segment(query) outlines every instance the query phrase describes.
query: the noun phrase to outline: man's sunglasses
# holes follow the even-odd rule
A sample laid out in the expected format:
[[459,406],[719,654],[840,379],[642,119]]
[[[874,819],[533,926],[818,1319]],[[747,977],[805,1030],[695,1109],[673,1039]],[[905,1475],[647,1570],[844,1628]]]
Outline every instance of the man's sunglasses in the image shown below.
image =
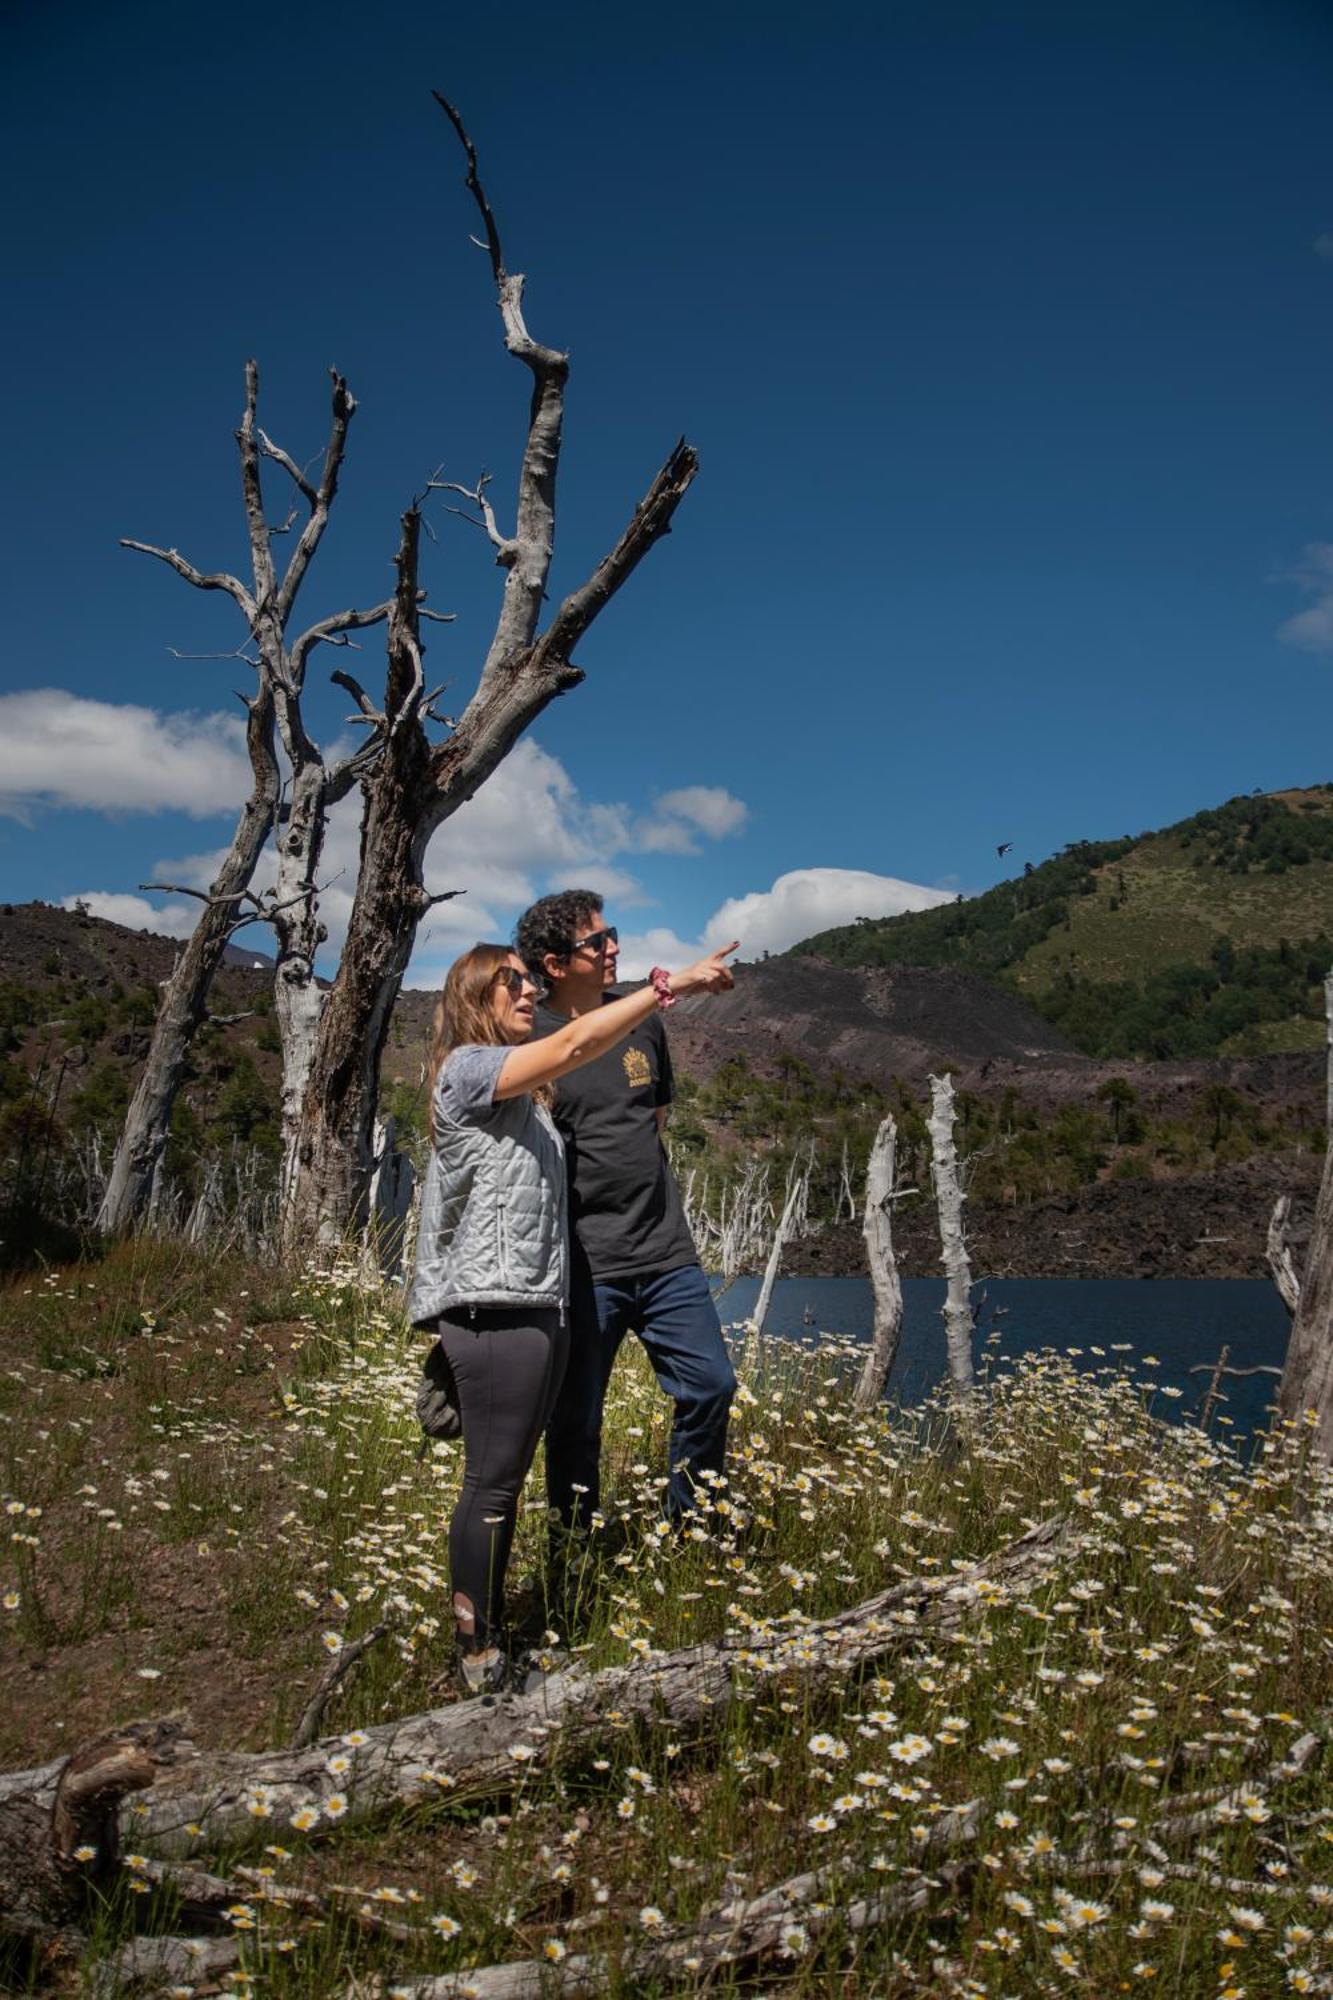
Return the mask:
[[526,985],[535,991],[539,989],[541,983],[529,974],[511,966],[506,966],[499,969],[495,975],[495,983],[504,987],[511,996],[518,997]]
[[609,926],[579,939],[572,945],[570,955],[579,950],[589,950],[597,954],[604,954],[607,944],[618,944],[618,929],[614,926]]

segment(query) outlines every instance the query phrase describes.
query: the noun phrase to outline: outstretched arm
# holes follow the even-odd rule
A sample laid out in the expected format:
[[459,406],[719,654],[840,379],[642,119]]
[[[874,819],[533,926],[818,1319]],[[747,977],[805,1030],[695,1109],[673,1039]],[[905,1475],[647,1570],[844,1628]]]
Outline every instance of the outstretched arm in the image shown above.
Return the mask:
[[[506,1059],[495,1085],[494,1098],[498,1101],[526,1094],[586,1064],[612,1048],[655,1011],[658,1003],[654,988],[650,985],[576,1018],[550,1036],[516,1047]],[[735,941],[681,971],[669,975],[670,992],[677,996],[726,990],[734,984],[732,971],[725,961],[739,946]]]

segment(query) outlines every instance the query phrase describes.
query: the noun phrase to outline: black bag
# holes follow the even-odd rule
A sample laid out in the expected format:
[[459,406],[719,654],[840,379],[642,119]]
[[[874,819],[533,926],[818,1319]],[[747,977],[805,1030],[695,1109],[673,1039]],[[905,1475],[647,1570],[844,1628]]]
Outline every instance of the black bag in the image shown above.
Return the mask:
[[446,1353],[438,1340],[433,1342],[426,1358],[417,1393],[416,1406],[417,1416],[426,1440],[459,1438],[462,1433],[462,1424],[454,1375]]

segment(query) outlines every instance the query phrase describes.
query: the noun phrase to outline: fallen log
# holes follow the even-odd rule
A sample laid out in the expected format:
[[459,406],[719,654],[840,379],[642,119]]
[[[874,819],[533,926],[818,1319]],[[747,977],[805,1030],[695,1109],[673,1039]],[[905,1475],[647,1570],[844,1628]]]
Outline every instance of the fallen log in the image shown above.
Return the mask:
[[598,1954],[572,1955],[554,1966],[545,1961],[515,1961],[460,1973],[394,1981],[393,1992],[407,2000],[545,2000],[545,1996],[592,1996],[604,1994],[613,1975],[628,1983],[624,1990],[642,1991],[652,1982],[676,1982],[695,1992],[724,1966],[732,1975],[775,1959],[792,1963],[829,1930],[855,1937],[866,1930],[907,1917],[959,1882],[974,1864],[954,1861],[874,1897],[807,1908],[819,1885],[816,1876],[795,1877],[747,1904],[736,1905],[632,1948],[621,1957]]
[[[184,1766],[164,1755],[134,1776],[141,1795],[119,1807],[118,1836],[131,1846],[180,1863],[227,1844],[291,1827],[324,1835],[394,1807],[441,1797],[461,1801],[513,1793],[528,1775],[571,1753],[581,1755],[608,1733],[636,1720],[664,1722],[683,1739],[704,1734],[724,1717],[738,1685],[776,1674],[795,1679],[849,1674],[924,1636],[952,1632],[1011,1583],[1027,1586],[1071,1549],[1067,1522],[1054,1517],[979,1564],[950,1577],[909,1578],[836,1616],[821,1620],[789,1619],[740,1638],[686,1649],[585,1676],[573,1671],[551,1676],[537,1693],[452,1704],[357,1733],[353,1744],[335,1737],[299,1750],[196,1755]],[[62,1880],[52,1831],[58,1794],[78,1757],[61,1767],[46,1766],[0,1780],[0,1848],[9,1864],[0,1880],[0,1928],[11,1928],[41,1876],[44,1924],[60,1913],[73,1922],[73,1905],[46,1893]],[[351,1749],[351,1770],[336,1776],[327,1769],[331,1751]],[[166,1730],[167,1724],[142,1724],[138,1731]]]
[[[853,1934],[911,1913],[957,1879],[967,1864],[950,1863],[869,1898],[846,1902],[840,1893],[851,1865],[845,1857],[780,1883],[752,1898],[735,1900],[708,1911],[686,1925],[667,1925],[654,1936],[634,1935],[620,1952],[585,1951],[558,1962],[521,1960],[442,1975],[424,1975],[393,1980],[392,1993],[404,2000],[539,2000],[539,1996],[604,1993],[614,1974],[638,1984],[650,1980],[681,1980],[694,1986],[724,1963],[734,1971],[774,1958],[793,1959],[831,1925]],[[148,1990],[189,1977],[213,1976],[240,1961],[237,1942],[167,1937],[136,1939],[99,1967],[99,1994],[121,1994],[128,1987]],[[974,1840],[983,1816],[982,1801],[974,1799],[943,1814],[914,1845],[915,1858],[922,1864]],[[360,2000],[364,1987],[350,1988],[344,2000]]]
[[159,1773],[195,1753],[180,1716],[129,1724],[88,1741],[55,1769],[54,1781],[49,1781],[50,1766],[36,1773],[37,1787],[28,1790],[11,1783],[0,1805],[0,1921],[10,1935],[37,1941],[73,1941],[81,1935],[80,1920],[89,1899],[113,1877],[120,1860],[120,1812],[125,1796],[151,1787]]

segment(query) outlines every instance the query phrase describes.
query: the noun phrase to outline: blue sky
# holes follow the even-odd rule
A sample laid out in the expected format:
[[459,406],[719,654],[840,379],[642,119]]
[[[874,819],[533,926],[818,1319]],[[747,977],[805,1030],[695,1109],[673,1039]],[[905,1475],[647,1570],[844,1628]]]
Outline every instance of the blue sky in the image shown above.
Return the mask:
[[[1162,4],[678,5],[673,10],[411,7],[17,4],[8,9],[0,139],[12,202],[7,228],[7,643],[0,706],[0,892],[146,916],[124,898],[152,875],[203,883],[241,792],[239,663],[173,659],[240,643],[234,612],[116,544],[122,534],[175,545],[205,568],[244,561],[233,440],[247,355],[260,360],[264,426],[302,460],[323,442],[329,363],[344,370],[359,401],[336,519],[302,602],[308,617],[384,595],[400,508],[436,466],[466,482],[488,467],[503,519],[526,413],[526,373],[506,356],[452,136],[428,95],[434,84],[464,107],[535,335],[572,353],[554,589],[580,581],[682,432],[704,466],[676,525],[579,650],[587,675],[431,851],[432,886],[469,890],[436,914],[413,975],[430,981],[461,942],[506,928],[526,897],[572,879],[601,882],[639,958],[671,955],[733,923],[752,952],[856,914],[978,889],[1074,839],[1141,831],[1243,791],[1333,779],[1333,13],[1313,0]],[[429,665],[464,700],[493,624],[498,578],[482,536],[437,509],[425,580],[456,625],[433,630]],[[350,893],[357,831],[346,815],[331,845],[327,905],[335,942]],[[317,732],[336,738],[349,704],[333,690],[312,705]],[[189,922],[189,904],[157,901],[166,929]],[[371,634],[357,669],[373,682],[379,651]]]

